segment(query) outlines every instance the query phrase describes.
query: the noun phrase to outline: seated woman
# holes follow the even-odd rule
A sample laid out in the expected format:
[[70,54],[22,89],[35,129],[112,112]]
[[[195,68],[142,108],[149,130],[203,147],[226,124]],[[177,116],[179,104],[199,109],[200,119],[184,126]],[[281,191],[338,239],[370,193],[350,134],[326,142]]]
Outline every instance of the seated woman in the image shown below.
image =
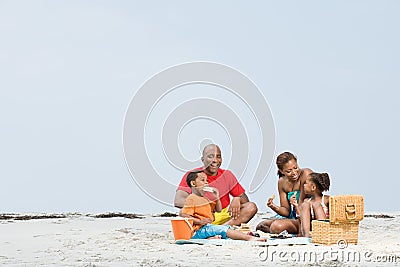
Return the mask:
[[278,187],[280,206],[275,205],[273,202],[273,197],[269,198],[266,205],[279,215],[274,218],[263,221],[257,225],[256,229],[269,233],[279,233],[285,230],[292,234],[298,234],[300,230],[299,220],[295,219],[299,216],[298,206],[302,203],[305,196],[303,189],[303,185],[307,177],[312,172],[309,168],[300,169],[297,163],[297,159],[291,152],[285,152],[278,155],[276,162],[278,169],[278,174],[279,178],[278,183]]
[[301,222],[301,235],[307,237],[311,237],[310,231],[311,227],[311,220],[324,220],[329,218],[329,196],[322,193],[323,192],[329,190],[330,184],[330,179],[328,173],[311,173],[307,178],[304,187],[304,192],[309,197],[305,199],[301,206],[300,218]]

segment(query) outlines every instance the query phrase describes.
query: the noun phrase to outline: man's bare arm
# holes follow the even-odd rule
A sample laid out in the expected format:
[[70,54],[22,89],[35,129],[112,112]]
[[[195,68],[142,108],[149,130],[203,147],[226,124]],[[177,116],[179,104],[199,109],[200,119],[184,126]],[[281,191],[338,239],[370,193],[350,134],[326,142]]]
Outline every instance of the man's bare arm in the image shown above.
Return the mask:
[[181,190],[177,190],[175,196],[174,202],[174,206],[178,208],[183,208],[185,201],[187,197],[190,194],[185,191]]

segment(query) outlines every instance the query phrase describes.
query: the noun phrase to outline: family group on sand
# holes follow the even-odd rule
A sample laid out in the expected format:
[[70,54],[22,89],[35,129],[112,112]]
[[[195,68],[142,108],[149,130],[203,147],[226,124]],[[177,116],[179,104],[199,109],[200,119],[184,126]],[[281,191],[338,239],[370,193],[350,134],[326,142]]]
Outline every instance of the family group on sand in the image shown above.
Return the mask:
[[[175,194],[174,205],[181,209],[179,215],[193,219],[193,227],[195,231],[192,239],[219,238],[227,238],[243,240],[266,241],[266,239],[253,235],[245,234],[234,229],[244,223],[249,222],[258,211],[257,205],[250,201],[243,188],[233,173],[228,170],[221,169],[222,157],[220,148],[214,144],[205,146],[201,159],[204,165],[187,173],[183,176]],[[278,234],[286,230],[290,234],[307,237],[311,237],[311,223],[312,219],[324,220],[329,218],[329,196],[322,193],[329,190],[330,182],[328,173],[317,173],[307,168],[300,168],[297,163],[297,158],[291,152],[285,152],[278,155],[276,162],[279,177],[278,182],[279,205],[274,203],[274,195],[267,200],[267,206],[277,214],[273,218],[262,221],[257,225],[256,229],[267,233]]]

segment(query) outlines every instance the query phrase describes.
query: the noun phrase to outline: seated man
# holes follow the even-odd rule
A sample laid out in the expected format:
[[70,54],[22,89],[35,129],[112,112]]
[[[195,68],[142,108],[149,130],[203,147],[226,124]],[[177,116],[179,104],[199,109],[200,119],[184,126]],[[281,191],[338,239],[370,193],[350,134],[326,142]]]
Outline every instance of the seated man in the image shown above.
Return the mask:
[[[214,214],[215,219],[214,224],[227,224],[240,226],[241,223],[246,223],[251,220],[258,210],[256,204],[249,201],[245,191],[231,171],[220,169],[222,158],[220,148],[214,144],[210,144],[205,147],[203,151],[202,160],[204,167],[198,168],[195,170],[203,170],[207,176],[209,185],[218,189],[220,193],[220,198],[222,206],[222,211]],[[191,188],[187,185],[186,179],[187,175],[191,172],[187,172],[183,177],[177,190],[174,201],[174,205],[178,208],[183,208],[186,199],[192,192]],[[230,202],[230,195],[234,198]]]

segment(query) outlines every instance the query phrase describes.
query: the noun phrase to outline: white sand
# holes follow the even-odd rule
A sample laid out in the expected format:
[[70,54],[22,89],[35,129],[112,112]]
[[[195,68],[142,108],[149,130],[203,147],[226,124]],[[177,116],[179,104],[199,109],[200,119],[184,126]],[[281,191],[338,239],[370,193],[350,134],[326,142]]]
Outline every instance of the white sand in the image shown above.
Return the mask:
[[[149,214],[143,219],[105,218],[96,218],[76,215],[61,219],[43,219],[23,221],[11,220],[0,220],[0,266],[7,266],[185,266],[229,266],[290,265],[299,261],[304,265],[336,266],[357,265],[367,265],[371,266],[382,265],[400,265],[400,213],[389,213],[396,218],[386,219],[365,218],[359,225],[359,245],[350,245],[344,249],[339,249],[337,245],[328,246],[302,245],[287,246],[289,245],[270,246],[266,248],[243,245],[227,245],[223,246],[205,245],[174,245],[172,231],[169,218],[153,217]],[[256,216],[250,223],[252,230],[265,214]],[[312,254],[313,258],[304,260],[303,256]],[[341,257],[350,253],[350,259]]]

